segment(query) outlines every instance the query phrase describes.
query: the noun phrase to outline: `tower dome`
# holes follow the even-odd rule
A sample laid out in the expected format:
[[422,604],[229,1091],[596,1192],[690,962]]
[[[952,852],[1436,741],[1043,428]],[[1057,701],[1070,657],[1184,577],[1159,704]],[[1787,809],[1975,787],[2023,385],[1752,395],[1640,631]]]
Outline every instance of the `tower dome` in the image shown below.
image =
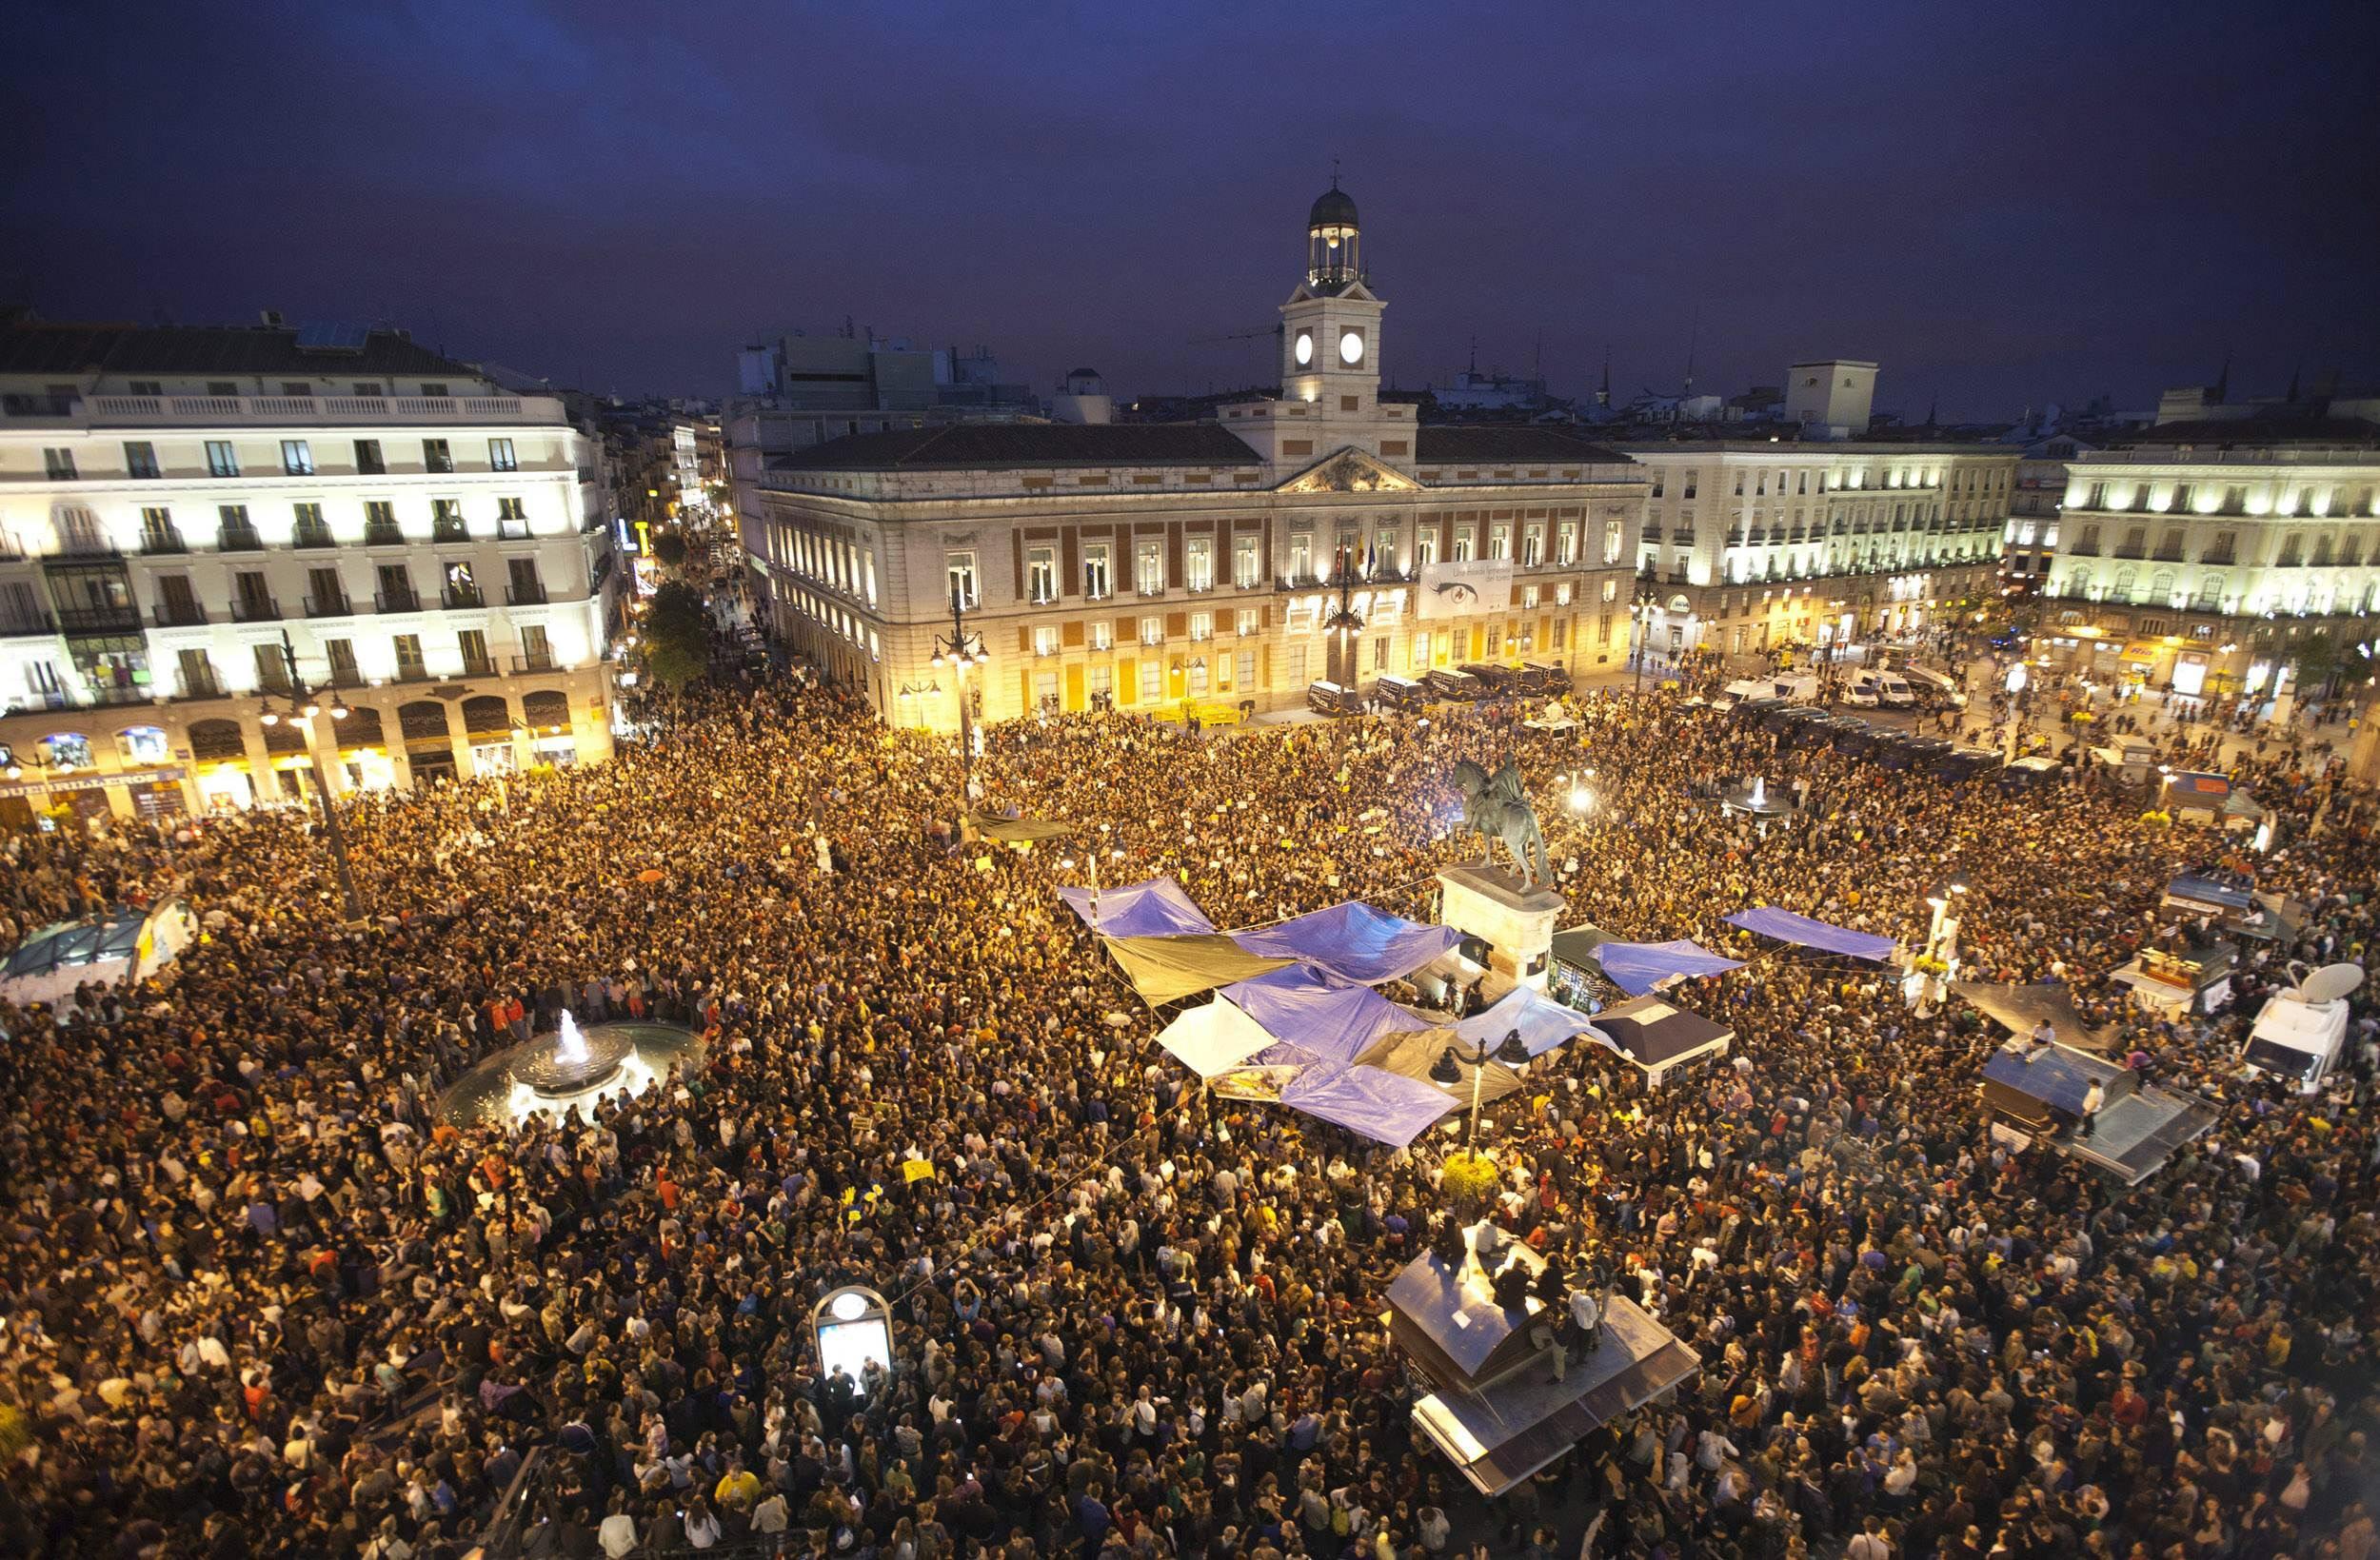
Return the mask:
[[1359,230],[1356,204],[1334,179],[1331,188],[1316,199],[1310,210],[1308,285],[1319,290],[1336,291],[1364,279],[1359,258]]

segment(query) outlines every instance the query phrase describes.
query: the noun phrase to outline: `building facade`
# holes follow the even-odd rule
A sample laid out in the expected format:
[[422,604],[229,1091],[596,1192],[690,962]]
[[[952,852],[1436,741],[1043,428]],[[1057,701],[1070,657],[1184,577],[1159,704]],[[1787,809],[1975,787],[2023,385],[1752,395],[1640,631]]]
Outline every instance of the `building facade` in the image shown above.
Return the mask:
[[2263,410],[2253,417],[2164,423],[2104,450],[2077,452],[2069,468],[2055,552],[2044,588],[2037,644],[2064,663],[2188,695],[2274,697],[2291,691],[2301,667],[2323,663],[2310,641],[2335,650],[2372,638],[2370,616],[2380,604],[2380,399]]
[[554,398],[513,394],[391,330],[53,326],[16,321],[0,332],[0,741],[10,751],[1,799],[37,809],[174,812],[301,797],[311,761],[285,692],[296,681],[336,689],[347,717],[314,721],[334,789],[395,786],[538,762],[595,761],[610,755],[609,641],[614,552],[595,448]]
[[1765,440],[1630,444],[1623,447],[1651,479],[1646,520],[1635,562],[1650,591],[1647,642],[1656,653],[1674,657],[1697,648],[1733,656],[1757,656],[1792,646],[1818,651],[1874,638],[1907,639],[1940,631],[1993,595],[2018,452],[2005,447],[1947,443],[1802,442]]
[[[863,688],[891,724],[951,728],[963,695],[982,720],[1105,706],[1166,712],[1204,702],[1269,708],[1299,701],[1317,679],[1368,686],[1380,675],[1522,658],[1580,672],[1623,662],[1629,626],[1626,583],[1647,481],[1627,458],[1561,428],[1418,426],[1414,405],[1380,400],[1383,302],[1370,289],[1353,202],[1334,188],[1314,205],[1304,279],[1282,306],[1280,396],[1222,405],[1211,422],[1177,424],[962,425],[881,431],[835,440],[770,463],[746,523],[747,567],[780,634],[830,675]],[[989,660],[963,675],[933,663],[937,637],[951,634],[954,595]]]

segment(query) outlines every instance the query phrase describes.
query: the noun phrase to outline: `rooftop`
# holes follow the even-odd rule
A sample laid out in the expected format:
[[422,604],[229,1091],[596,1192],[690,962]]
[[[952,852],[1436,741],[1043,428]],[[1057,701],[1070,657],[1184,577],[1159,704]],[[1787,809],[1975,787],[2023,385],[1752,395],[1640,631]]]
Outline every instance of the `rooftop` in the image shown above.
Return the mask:
[[1540,460],[1617,464],[1630,464],[1629,455],[1606,445],[1590,441],[1564,427],[1522,425],[1423,425],[1417,429],[1417,460],[1421,463],[1520,461]]
[[[123,374],[329,375],[479,377],[477,369],[415,343],[407,333],[390,327],[359,328],[351,332],[303,332],[296,327],[160,326],[17,322],[0,329],[0,374],[42,375]],[[321,336],[336,345],[301,344],[301,334]]]
[[1212,423],[1081,425],[1043,424],[962,424],[948,426],[860,433],[823,443],[771,463],[771,470],[875,471],[1140,465],[1248,466],[1261,464],[1254,451],[1236,435]]

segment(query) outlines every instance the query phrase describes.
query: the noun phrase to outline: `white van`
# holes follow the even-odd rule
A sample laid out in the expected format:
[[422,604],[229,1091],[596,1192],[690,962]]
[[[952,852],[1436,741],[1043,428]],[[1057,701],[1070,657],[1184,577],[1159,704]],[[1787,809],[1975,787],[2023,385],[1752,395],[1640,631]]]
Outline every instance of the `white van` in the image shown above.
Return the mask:
[[1795,703],[1815,704],[1820,700],[1820,682],[1815,675],[1803,674],[1773,679],[1774,696]]
[[1915,703],[1915,695],[1909,681],[1896,672],[1879,671],[1874,675],[1874,680],[1879,690],[1882,703],[1889,707],[1905,708]]
[[2251,1072],[2270,1073],[2287,1079],[2299,1094],[2316,1094],[2342,1060],[2349,1025],[2349,996],[2361,982],[2363,971],[2356,964],[2341,963],[2302,976],[2296,989],[2275,992],[2267,1001],[2252,1025],[2241,1057]]
[[1957,680],[1946,673],[1914,665],[1901,667],[1901,675],[1908,680],[1913,692],[1921,694],[1936,703],[1964,708],[1968,701]]

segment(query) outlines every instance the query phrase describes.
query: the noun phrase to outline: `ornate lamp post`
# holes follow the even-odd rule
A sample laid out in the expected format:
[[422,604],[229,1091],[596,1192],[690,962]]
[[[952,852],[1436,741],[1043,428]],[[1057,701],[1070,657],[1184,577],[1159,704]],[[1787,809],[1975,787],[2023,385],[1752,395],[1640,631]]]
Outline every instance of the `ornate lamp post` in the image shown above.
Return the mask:
[[1632,624],[1631,640],[1636,661],[1635,693],[1640,697],[1649,645],[1647,642],[1652,617],[1658,605],[1658,591],[1649,563],[1637,575],[1630,610]]
[[269,693],[261,700],[260,722],[270,728],[287,718],[302,732],[310,763],[315,793],[332,855],[348,921],[364,919],[365,910],[352,877],[347,842],[331,796],[327,768],[324,760],[315,719],[326,714],[335,722],[347,719],[351,712],[334,690],[327,706],[317,701],[317,691],[300,680],[293,645],[286,628],[281,634],[282,653],[287,672],[290,710],[287,716],[275,708]]
[[1337,592],[1337,602],[1322,624],[1331,637],[1328,647],[1332,681],[1354,693],[1359,684],[1358,649],[1364,621],[1352,605],[1352,595],[1359,580],[1347,548],[1341,547],[1336,550],[1334,571],[1328,585]]
[[1491,1057],[1511,1066],[1521,1066],[1533,1059],[1515,1027],[1492,1052],[1483,1039],[1470,1049],[1471,1055],[1461,1056],[1454,1045],[1446,1046],[1428,1073],[1432,1081],[1450,1086],[1459,1082],[1463,1066],[1471,1066],[1473,1086],[1465,1141],[1466,1153],[1474,1149],[1481,1099],[1481,1086],[1484,1065]]
[[962,753],[962,789],[954,839],[963,842],[965,833],[964,819],[972,800],[972,762],[974,755],[974,732],[967,672],[988,659],[982,636],[966,630],[963,620],[964,601],[961,585],[954,580],[950,596],[952,629],[948,635],[937,635],[931,664],[938,668],[947,664],[952,667],[959,710],[959,729]]

